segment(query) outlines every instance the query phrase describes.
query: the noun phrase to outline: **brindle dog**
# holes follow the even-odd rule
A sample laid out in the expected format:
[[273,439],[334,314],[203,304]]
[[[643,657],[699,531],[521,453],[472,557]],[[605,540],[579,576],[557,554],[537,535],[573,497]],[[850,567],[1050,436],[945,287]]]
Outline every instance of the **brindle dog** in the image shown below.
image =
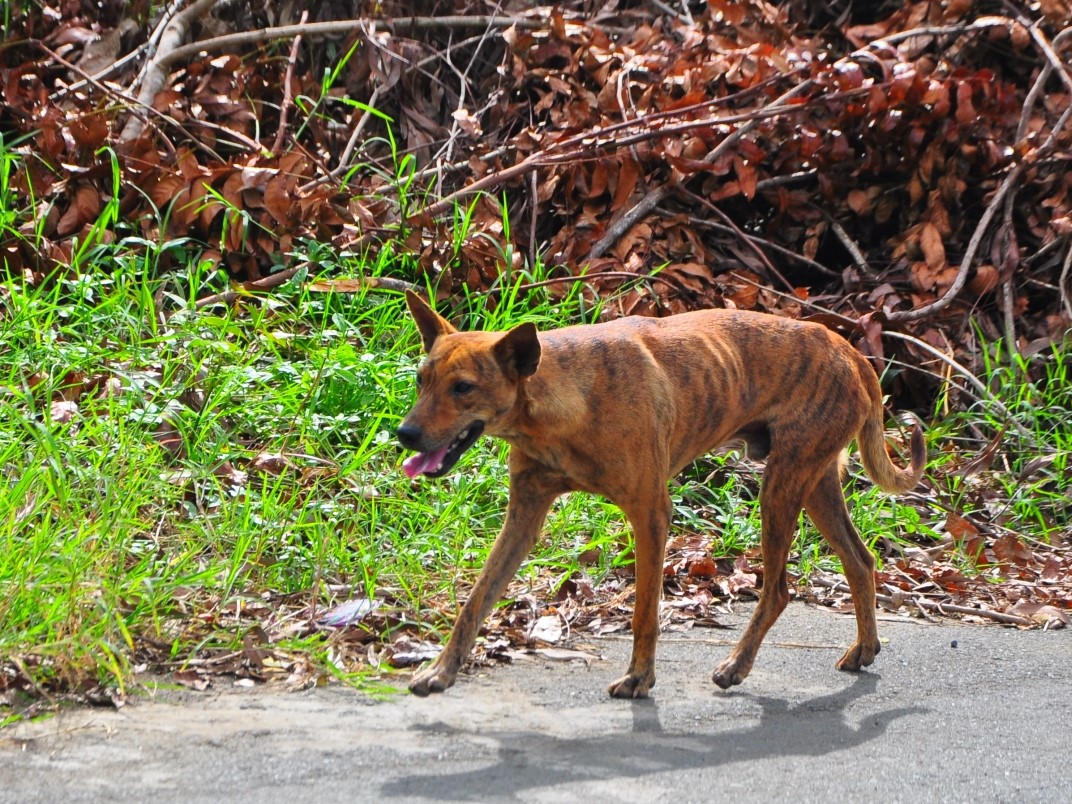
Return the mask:
[[788,603],[787,559],[802,507],[841,559],[855,605],[857,639],[836,664],[839,669],[854,671],[871,664],[880,649],[875,613],[874,559],[851,523],[842,489],[840,455],[855,437],[866,472],[885,491],[901,494],[919,484],[926,458],[923,433],[917,426],[911,436],[911,465],[898,469],[886,452],[881,388],[870,365],[847,341],[823,326],[755,312],[710,310],[657,319],[636,317],[542,332],[529,322],[506,332],[459,332],[415,294],[406,296],[428,356],[418,372],[419,398],[397,431],[402,446],[419,452],[403,464],[408,476],[442,477],[483,433],[503,438],[511,445],[509,502],[505,522],[442,654],[412,679],[410,689],[420,696],[452,686],[482,623],[533,546],[552,502],[563,493],[579,490],[602,495],[622,508],[634,531],[636,584],[632,658],[626,673],[608,687],[614,698],[645,697],[655,682],[654,664],[664,553],[672,509],[666,482],[693,460],[729,440],[743,440],[751,457],[766,459],[760,494],[764,580],[758,606],[734,650],[714,671],[713,681],[724,689],[742,682],[750,671],[762,639]]

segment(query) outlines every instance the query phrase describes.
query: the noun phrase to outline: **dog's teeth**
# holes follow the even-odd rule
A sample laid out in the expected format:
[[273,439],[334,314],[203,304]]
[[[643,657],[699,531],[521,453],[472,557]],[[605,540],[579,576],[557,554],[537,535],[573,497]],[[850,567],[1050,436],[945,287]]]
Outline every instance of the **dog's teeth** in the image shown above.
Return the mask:
[[451,445],[451,449],[461,443],[466,439],[469,434],[469,428],[466,428],[455,438]]

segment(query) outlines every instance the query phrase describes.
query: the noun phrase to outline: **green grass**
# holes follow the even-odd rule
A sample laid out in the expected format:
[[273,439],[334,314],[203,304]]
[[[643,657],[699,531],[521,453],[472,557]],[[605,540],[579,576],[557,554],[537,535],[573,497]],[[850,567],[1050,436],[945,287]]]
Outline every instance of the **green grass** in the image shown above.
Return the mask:
[[[120,247],[95,255],[92,271],[75,280],[52,278],[36,287],[9,282],[0,294],[0,338],[5,356],[0,373],[0,641],[0,662],[18,657],[42,692],[81,688],[93,681],[124,687],[144,639],[164,645],[177,662],[209,647],[239,647],[249,624],[229,624],[219,613],[237,602],[298,595],[323,610],[339,593],[401,599],[413,614],[475,571],[501,523],[505,500],[503,447],[489,441],[472,451],[444,483],[408,483],[392,432],[412,400],[419,345],[399,294],[319,294],[306,291],[300,277],[264,302],[192,311],[189,301],[225,288],[224,276],[195,264],[185,272],[150,282],[144,259]],[[547,296],[507,294],[493,309],[483,297],[464,301],[457,313],[465,324],[503,326],[526,319],[551,327],[581,315],[577,296],[555,305]],[[620,519],[606,506],[565,501],[551,526],[563,535],[533,558],[564,566],[574,554],[620,528]],[[334,269],[376,274],[405,265],[385,254],[377,265],[339,264]],[[173,315],[164,324],[154,315],[154,295],[170,294]],[[260,472],[258,456],[278,454],[275,468]]]
[[[471,581],[501,523],[506,500],[504,446],[484,439],[443,482],[405,481],[392,432],[411,401],[420,345],[398,294],[311,294],[299,277],[266,300],[194,311],[189,302],[225,287],[225,277],[195,262],[184,272],[150,280],[144,254],[119,246],[94,255],[92,271],[76,279],[53,278],[37,287],[9,282],[0,297],[0,338],[5,356],[0,374],[0,620],[0,661],[16,662],[44,694],[100,684],[125,689],[146,644],[165,651],[177,668],[203,651],[240,649],[257,619],[227,616],[238,607],[270,609],[277,600],[311,613],[352,595],[391,599],[412,616],[442,627],[446,621],[428,606]],[[1005,523],[1040,541],[1068,528],[1069,356],[1059,351],[1010,370],[996,363],[993,372],[1017,371],[1006,403],[1042,444],[986,479],[1009,507]],[[734,556],[756,545],[759,531],[755,476],[737,471],[733,453],[701,461],[672,485],[676,530],[712,535],[714,552]],[[556,505],[543,540],[521,574],[576,572],[582,552],[599,558],[587,571],[598,579],[622,563],[628,530],[615,507],[575,494]],[[498,305],[479,295],[460,301],[453,318],[465,327],[505,327],[529,319],[545,327],[593,317],[576,295],[555,303],[542,291],[516,295],[507,289]],[[942,510],[920,511],[854,480],[850,485],[854,515],[865,539],[933,539],[941,528]],[[971,483],[955,471],[969,456],[950,440],[969,423],[1001,426],[970,410],[930,433],[936,493],[952,510],[972,509]],[[797,544],[797,570],[837,567],[809,527]],[[272,642],[274,646],[310,654],[328,666],[326,640],[307,628]],[[384,253],[374,265],[342,261],[333,270],[373,275],[406,269],[405,260]],[[153,304],[165,292],[172,316],[162,323]],[[1031,460],[1039,463],[1025,482],[1018,480]]]
[[[983,353],[983,377],[987,387],[1009,412],[1008,418],[985,399],[944,416],[936,416],[930,436],[937,449],[932,449],[932,475],[938,500],[948,510],[979,516],[1031,540],[1046,542],[1072,534],[1072,443],[1072,353],[1067,344],[1054,346],[1029,358],[1008,354],[1001,341],[988,346]],[[993,450],[992,461],[973,460]],[[980,433],[991,441],[980,440]]]
[[[311,628],[282,629],[272,610],[311,614],[351,595],[390,600],[408,617],[444,629],[457,590],[472,581],[502,520],[506,499],[504,446],[485,438],[443,482],[407,482],[392,432],[411,402],[420,346],[398,293],[325,294],[309,292],[301,275],[266,299],[194,311],[191,301],[225,288],[225,276],[196,262],[183,272],[152,280],[144,251],[119,245],[95,252],[80,279],[52,278],[36,287],[10,282],[0,291],[0,483],[0,665],[19,666],[43,696],[101,684],[124,691],[148,645],[178,668],[207,651],[239,650],[258,624],[272,624],[272,647],[313,656],[326,670],[345,676],[353,669],[330,660],[331,642]],[[1056,351],[1010,370],[996,361],[992,374],[1016,371],[1006,402],[1039,443],[984,478],[1009,509],[1004,524],[1040,541],[1069,528],[1069,355]],[[710,535],[715,553],[734,556],[756,545],[759,531],[755,475],[739,471],[736,452],[701,461],[672,484],[676,530]],[[581,553],[598,557],[586,570],[598,580],[626,561],[627,528],[618,510],[603,501],[575,494],[556,505],[540,545],[521,573],[530,577],[542,569],[564,579],[579,569]],[[498,304],[484,295],[461,300],[450,313],[462,326],[503,328],[527,319],[546,327],[594,317],[576,294],[555,302],[542,290],[519,295],[507,288]],[[850,484],[854,516],[866,539],[933,539],[942,528],[942,509],[918,510],[854,480]],[[977,450],[951,441],[969,422],[999,431],[1001,424],[969,410],[930,432],[937,500],[957,511],[982,505],[974,482],[955,472]],[[803,528],[797,547],[797,570],[837,567],[810,528]],[[331,270],[362,275],[408,272],[405,259],[385,253],[372,265],[341,259]],[[165,299],[172,316],[162,322],[153,299]],[[1042,455],[1027,480],[1017,479]]]

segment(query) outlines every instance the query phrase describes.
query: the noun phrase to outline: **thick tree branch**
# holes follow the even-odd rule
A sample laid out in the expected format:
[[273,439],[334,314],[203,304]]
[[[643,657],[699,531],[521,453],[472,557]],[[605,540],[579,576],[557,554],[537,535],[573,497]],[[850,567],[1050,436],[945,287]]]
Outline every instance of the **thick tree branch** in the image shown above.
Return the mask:
[[[152,109],[153,102],[157,94],[163,87],[167,79],[169,63],[168,59],[188,36],[195,21],[208,12],[218,0],[195,0],[186,9],[172,17],[161,33],[157,56],[152,59],[145,70],[145,75],[136,99],[139,106]],[[128,144],[138,138],[144,129],[144,119],[136,115],[131,115],[118,139],[120,146]]]
[[163,56],[159,61],[161,67],[166,68],[202,53],[210,53],[237,46],[260,43],[297,36],[316,37],[336,35],[350,35],[356,30],[378,27],[397,33],[402,32],[435,29],[504,29],[512,27],[535,29],[545,26],[545,21],[528,17],[484,16],[415,17],[389,19],[365,18],[289,25],[258,29],[219,36],[178,47]]

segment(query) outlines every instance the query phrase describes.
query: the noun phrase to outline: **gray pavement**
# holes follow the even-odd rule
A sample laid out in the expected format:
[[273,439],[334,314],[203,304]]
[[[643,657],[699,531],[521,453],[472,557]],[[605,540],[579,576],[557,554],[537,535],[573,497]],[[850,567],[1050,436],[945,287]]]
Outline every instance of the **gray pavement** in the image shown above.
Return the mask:
[[173,802],[483,801],[688,802],[699,801],[1068,802],[1072,800],[1072,645],[1068,632],[1024,632],[993,626],[882,620],[879,628],[885,644],[871,672],[843,674],[832,667],[855,630],[853,619],[796,602],[774,627],[745,685],[724,693],[708,677],[746,620],[747,606],[725,620],[734,630],[665,634],[658,649],[658,682],[649,701],[612,701],[604,691],[628,661],[628,639],[583,642],[605,658],[588,665],[530,659],[462,678],[448,693],[422,700],[404,694],[376,703],[338,685],[294,694],[258,689],[202,693],[170,693],[117,711],[71,710],[51,719],[0,730],[0,802]]

